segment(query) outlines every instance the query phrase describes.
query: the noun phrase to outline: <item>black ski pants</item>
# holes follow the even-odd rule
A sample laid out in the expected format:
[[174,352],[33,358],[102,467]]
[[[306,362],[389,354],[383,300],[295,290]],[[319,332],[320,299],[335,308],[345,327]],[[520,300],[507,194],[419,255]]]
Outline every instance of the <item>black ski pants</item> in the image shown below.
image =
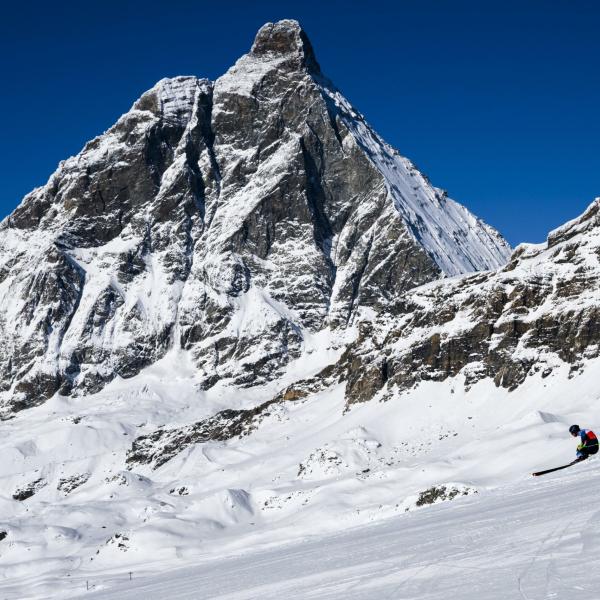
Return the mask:
[[597,444],[590,447],[585,447],[580,449],[579,451],[581,455],[579,460],[583,460],[588,458],[588,456],[595,454],[598,452],[599,447]]

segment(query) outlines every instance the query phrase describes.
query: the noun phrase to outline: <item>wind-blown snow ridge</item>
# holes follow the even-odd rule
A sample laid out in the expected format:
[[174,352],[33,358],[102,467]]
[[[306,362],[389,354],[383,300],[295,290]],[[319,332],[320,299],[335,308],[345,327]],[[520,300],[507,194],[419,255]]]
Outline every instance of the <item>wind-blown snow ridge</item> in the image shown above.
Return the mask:
[[373,163],[385,178],[387,188],[400,216],[406,223],[413,238],[423,246],[447,277],[475,271],[496,269],[506,263],[512,250],[510,246],[497,231],[473,215],[467,208],[448,198],[445,192],[432,186],[411,161],[403,157],[376,134],[343,96],[336,90],[324,83],[323,90],[337,108],[342,119]]

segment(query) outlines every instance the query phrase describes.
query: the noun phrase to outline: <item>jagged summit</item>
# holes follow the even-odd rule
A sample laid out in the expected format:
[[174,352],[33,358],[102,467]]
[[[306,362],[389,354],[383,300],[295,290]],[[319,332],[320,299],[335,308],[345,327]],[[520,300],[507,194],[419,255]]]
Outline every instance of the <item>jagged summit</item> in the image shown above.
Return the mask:
[[275,23],[267,23],[261,27],[256,36],[250,52],[255,56],[275,56],[290,55],[299,57],[302,65],[314,70],[320,71],[310,40],[297,20],[282,20]]

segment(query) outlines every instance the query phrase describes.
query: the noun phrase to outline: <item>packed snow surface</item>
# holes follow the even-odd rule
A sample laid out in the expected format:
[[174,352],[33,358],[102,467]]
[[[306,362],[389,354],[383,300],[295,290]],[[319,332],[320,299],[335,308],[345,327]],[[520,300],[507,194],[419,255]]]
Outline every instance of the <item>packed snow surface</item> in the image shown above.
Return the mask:
[[91,580],[93,588],[111,584],[112,589],[78,596],[95,600],[161,600],[165,598],[227,600],[281,600],[304,600],[308,598],[356,600],[418,599],[423,600],[479,600],[596,598],[600,583],[600,509],[594,499],[600,495],[600,473],[598,461],[591,460],[568,471],[537,479],[530,478],[479,497],[466,498],[418,512],[395,517],[380,523],[353,528],[338,534],[308,536],[271,548],[242,551],[226,557],[200,559],[195,566],[158,575],[143,575],[131,581],[122,574],[107,575],[104,580]]

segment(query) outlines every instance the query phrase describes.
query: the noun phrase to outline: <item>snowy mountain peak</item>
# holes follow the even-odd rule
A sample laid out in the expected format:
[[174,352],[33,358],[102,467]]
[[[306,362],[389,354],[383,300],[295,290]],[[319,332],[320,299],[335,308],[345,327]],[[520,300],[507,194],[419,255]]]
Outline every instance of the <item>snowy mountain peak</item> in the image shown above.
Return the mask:
[[191,76],[159,80],[112,128],[87,144],[79,155],[63,161],[46,186],[33,191],[5,222],[0,238],[0,303],[16,327],[0,324],[0,404],[7,414],[45,401],[55,395],[90,394],[118,377],[129,378],[173,352],[188,353],[200,389],[228,381],[248,388],[279,380],[314,350],[315,338],[346,340],[355,334],[354,326],[395,305],[406,291],[448,275],[494,268],[506,261],[510,248],[500,236],[433,186],[409,161],[386,144],[319,70],[310,42],[296,21],[265,24],[258,33],[251,50],[214,83]]
[[[431,185],[428,179],[408,160],[387,144],[372,130],[363,117],[331,82],[321,73],[309,40],[297,21],[285,20],[274,24],[269,22],[260,29],[250,53],[243,56],[215,85],[215,107],[224,111],[228,122],[232,113],[244,111],[248,102],[282,100],[282,110],[293,110],[296,118],[295,131],[301,141],[311,134],[300,127],[310,125],[317,113],[323,112],[337,143],[343,143],[342,152],[356,148],[377,172],[386,191],[388,203],[395,208],[393,219],[400,219],[406,234],[427,254],[441,274],[451,276],[463,273],[497,268],[506,263],[511,252],[510,246],[497,231],[472,214],[468,209],[449,198],[445,192]],[[285,136],[291,131],[284,129],[276,134]]]

